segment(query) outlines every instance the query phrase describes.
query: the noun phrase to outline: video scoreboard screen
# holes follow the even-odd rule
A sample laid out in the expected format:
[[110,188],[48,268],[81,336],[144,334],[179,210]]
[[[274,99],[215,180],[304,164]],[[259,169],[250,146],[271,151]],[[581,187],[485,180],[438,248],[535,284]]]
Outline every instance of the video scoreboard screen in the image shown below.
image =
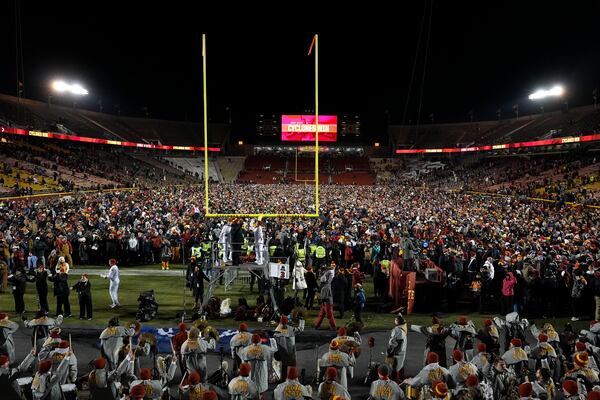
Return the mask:
[[[281,132],[283,141],[314,142],[316,138],[316,124],[314,115],[282,115],[282,125]],[[337,139],[337,116],[319,115],[319,142],[335,142]]]

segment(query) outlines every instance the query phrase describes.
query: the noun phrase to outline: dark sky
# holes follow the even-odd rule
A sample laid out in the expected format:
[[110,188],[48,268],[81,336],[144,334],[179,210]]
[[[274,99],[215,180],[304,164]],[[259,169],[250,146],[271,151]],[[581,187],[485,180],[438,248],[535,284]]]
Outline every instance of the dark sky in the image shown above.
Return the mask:
[[[215,7],[208,2],[108,2],[37,2],[20,0],[24,51],[25,97],[46,100],[49,81],[56,77],[79,81],[92,92],[81,104],[93,110],[101,98],[106,112],[114,112],[117,103],[123,114],[141,116],[145,105],[156,118],[202,120],[201,33],[208,33],[209,114],[214,122],[227,119],[226,107],[231,107],[235,136],[243,136],[254,129],[256,113],[293,113],[314,108],[314,60],[306,55],[314,31],[320,34],[320,113],[359,113],[363,122],[363,134],[378,137],[385,129],[387,109],[392,123],[401,123],[425,7],[425,25],[406,120],[416,122],[431,2],[385,2],[362,9],[345,3],[313,9],[318,3],[286,2],[286,7],[237,6],[232,0]],[[494,119],[499,106],[505,116],[510,116],[512,104],[519,103],[523,114],[536,109],[525,97],[533,88],[560,82],[567,87],[569,105],[591,104],[592,90],[600,84],[600,37],[598,33],[600,2],[464,2],[436,0],[433,6],[428,56],[421,111],[422,124],[434,113],[436,122],[465,121],[471,109],[476,119]],[[4,58],[0,66],[0,92],[16,94],[15,37],[15,0],[0,3],[0,47]],[[561,105],[549,102],[546,109]]]

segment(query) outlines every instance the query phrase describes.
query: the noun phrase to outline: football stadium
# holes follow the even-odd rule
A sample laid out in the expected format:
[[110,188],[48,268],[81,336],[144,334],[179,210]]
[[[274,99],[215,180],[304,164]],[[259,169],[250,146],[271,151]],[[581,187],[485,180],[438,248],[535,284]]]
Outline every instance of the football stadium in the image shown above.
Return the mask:
[[369,5],[363,12],[318,9],[309,4],[289,10],[208,8],[198,15],[176,6],[101,4],[93,16],[86,7],[13,1],[1,5],[4,58],[0,70],[0,384],[3,399],[122,399],[259,400],[600,399],[600,107],[598,103],[600,48],[593,19],[600,11],[598,4],[553,7],[504,3],[474,6],[426,1],[398,6],[401,14]]

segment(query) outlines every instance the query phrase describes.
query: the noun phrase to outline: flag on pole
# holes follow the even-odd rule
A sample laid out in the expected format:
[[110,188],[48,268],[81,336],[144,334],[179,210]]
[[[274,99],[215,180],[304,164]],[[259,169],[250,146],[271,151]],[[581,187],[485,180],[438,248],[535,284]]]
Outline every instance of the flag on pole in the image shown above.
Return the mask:
[[316,33],[313,37],[308,53],[308,55],[309,57],[312,53],[313,48],[315,43],[316,37]]

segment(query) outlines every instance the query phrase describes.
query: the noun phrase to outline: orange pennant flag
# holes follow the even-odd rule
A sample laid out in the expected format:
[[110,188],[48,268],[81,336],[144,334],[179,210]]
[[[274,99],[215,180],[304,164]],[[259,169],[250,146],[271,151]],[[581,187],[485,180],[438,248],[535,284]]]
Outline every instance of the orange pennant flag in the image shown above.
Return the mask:
[[308,53],[308,56],[310,56],[312,52],[315,42],[316,38],[316,33],[313,37]]

